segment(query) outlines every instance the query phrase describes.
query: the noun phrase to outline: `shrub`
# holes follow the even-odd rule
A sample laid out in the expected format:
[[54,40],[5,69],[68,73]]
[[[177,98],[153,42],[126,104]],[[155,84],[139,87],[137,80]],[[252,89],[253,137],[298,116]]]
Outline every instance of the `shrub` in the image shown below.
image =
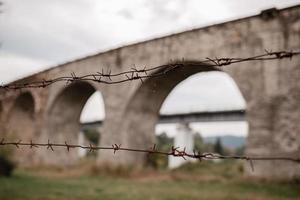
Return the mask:
[[[157,154],[148,154],[147,161],[147,165],[154,168],[159,169],[163,169],[167,168],[168,164],[168,157]],[[173,144],[174,143],[173,138],[168,137],[166,133],[162,133],[162,134],[156,136],[156,149],[167,152],[170,151],[171,147]]]
[[10,176],[12,173],[15,167],[14,163],[7,158],[3,155],[0,155],[0,176]]
[[10,159],[8,158],[11,158],[13,154],[13,148],[0,148],[0,176],[10,176],[12,173],[15,167],[16,167],[14,162]]

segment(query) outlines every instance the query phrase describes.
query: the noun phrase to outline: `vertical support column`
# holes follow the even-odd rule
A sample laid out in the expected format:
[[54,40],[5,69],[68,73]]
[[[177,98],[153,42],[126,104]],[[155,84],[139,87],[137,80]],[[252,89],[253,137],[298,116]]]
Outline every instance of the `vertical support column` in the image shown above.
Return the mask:
[[[273,119],[271,103],[267,98],[259,98],[252,102],[248,103],[247,110],[247,120],[249,124],[249,132],[247,140],[246,149],[246,155],[251,156],[268,156],[272,155],[272,148],[273,144],[272,137],[272,126],[273,122],[272,117]],[[254,172],[248,163],[245,164],[245,171],[247,176],[262,177],[271,177],[272,175],[271,170],[270,172],[271,164],[269,161],[253,161],[254,165]]]
[[[246,154],[250,156],[267,156],[290,157],[300,157],[299,136],[297,139],[297,124],[300,122],[297,122],[296,113],[297,107],[293,102],[291,97],[282,96],[278,96],[267,99],[261,99],[249,108],[248,115],[249,126],[250,130],[247,143]],[[253,161],[254,165],[254,171],[252,171],[249,165],[245,164],[246,173],[247,175],[261,178],[283,180],[300,179],[300,164],[298,163],[287,161]]]
[[[180,147],[179,151],[180,150],[184,150],[184,147],[187,153],[193,153],[194,145],[194,134],[188,123],[183,123],[185,124],[179,124],[177,128],[177,132],[174,139],[174,147]],[[168,167],[172,169],[172,168],[176,168],[184,164],[185,163],[190,162],[193,160],[189,158],[187,158],[187,160],[185,160],[180,157],[176,157],[170,156],[168,160]]]

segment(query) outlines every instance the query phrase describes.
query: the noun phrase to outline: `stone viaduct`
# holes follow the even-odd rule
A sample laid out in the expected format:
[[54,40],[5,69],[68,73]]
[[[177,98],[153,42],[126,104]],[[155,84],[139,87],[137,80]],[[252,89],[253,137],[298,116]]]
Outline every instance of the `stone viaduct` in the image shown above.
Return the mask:
[[[286,9],[265,11],[258,15],[175,34],[114,49],[69,62],[16,81],[18,83],[47,79],[68,75],[75,71],[77,75],[82,75],[108,69],[115,73],[129,70],[133,65],[152,67],[183,60],[196,62],[199,66],[191,66],[187,63],[184,68],[179,68],[170,72],[167,76],[145,80],[144,83],[133,81],[115,85],[97,84],[93,82],[77,82],[73,84],[57,83],[42,89],[25,89],[0,93],[0,123],[1,137],[45,142],[49,139],[53,142],[62,142],[77,143],[78,134],[80,126],[79,119],[82,109],[89,97],[97,90],[101,92],[104,100],[106,117],[103,123],[100,145],[109,146],[115,143],[128,147],[141,148],[150,147],[154,142],[154,128],[159,116],[160,107],[169,93],[179,82],[196,73],[204,73],[215,70],[221,70],[197,61],[207,57],[244,57],[264,53],[264,49],[273,50],[300,50],[300,6],[294,6]],[[247,103],[246,118],[249,124],[249,133],[246,150],[247,155],[265,156],[269,155],[300,156],[300,57],[296,56],[290,59],[248,62],[223,67],[224,72],[231,76],[238,86]],[[62,165],[66,166],[74,163],[78,157],[75,150],[68,152],[63,149],[57,149],[52,153],[41,149],[16,151],[18,161],[21,165],[44,164]],[[249,175],[263,177],[293,178],[300,177],[300,165],[294,162],[255,162],[255,171],[251,173],[247,165],[246,170]],[[101,151],[98,157],[98,163],[105,163],[129,165],[141,165],[146,160],[143,154],[119,152],[111,159],[112,153]]]

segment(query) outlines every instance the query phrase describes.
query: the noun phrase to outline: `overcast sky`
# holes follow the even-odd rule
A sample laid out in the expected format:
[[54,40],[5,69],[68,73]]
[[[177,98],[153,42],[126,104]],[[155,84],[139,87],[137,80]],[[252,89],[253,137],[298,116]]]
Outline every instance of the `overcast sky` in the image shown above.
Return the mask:
[[[259,13],[261,10],[276,6],[278,8],[286,7],[300,3],[300,0],[211,0],[207,1],[191,0],[102,0],[3,0],[2,13],[0,17],[0,82],[7,82],[44,69],[60,63],[120,46],[180,31],[226,21]],[[241,108],[245,106],[244,102],[232,80],[219,74],[212,74],[209,76],[197,75],[189,79],[179,86],[168,98],[162,109],[163,112],[185,112],[201,110],[211,110]],[[90,100],[94,102],[98,100]]]

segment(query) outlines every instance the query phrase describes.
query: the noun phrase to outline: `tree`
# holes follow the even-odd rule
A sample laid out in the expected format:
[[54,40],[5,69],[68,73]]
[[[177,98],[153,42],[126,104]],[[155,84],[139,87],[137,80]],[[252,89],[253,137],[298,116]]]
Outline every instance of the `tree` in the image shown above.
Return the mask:
[[215,143],[214,148],[214,152],[218,153],[219,154],[223,154],[224,152],[220,137],[218,137]]
[[98,131],[99,130],[92,128],[87,129],[83,130],[84,134],[84,135],[88,141],[94,144],[94,145],[98,145],[99,143],[99,142],[101,135]]
[[[147,164],[152,167],[159,169],[162,168],[166,168],[168,165],[168,157],[157,154],[148,154],[147,160]],[[172,145],[173,145],[174,139],[169,137],[168,136],[165,132],[164,132],[159,135],[156,136],[156,149],[160,150],[161,151],[169,151]]]
[[200,152],[200,153],[205,151],[205,144],[204,144],[202,136],[201,137],[200,133],[196,133],[194,136],[194,147],[195,151]]
[[244,145],[240,147],[237,147],[235,151],[236,153],[236,155],[243,156],[245,151],[245,146]]
[[156,144],[158,145],[156,145],[158,149],[165,151],[167,151],[171,149],[169,148],[173,145],[174,139],[169,137],[168,136],[164,131],[162,134],[156,136]]

